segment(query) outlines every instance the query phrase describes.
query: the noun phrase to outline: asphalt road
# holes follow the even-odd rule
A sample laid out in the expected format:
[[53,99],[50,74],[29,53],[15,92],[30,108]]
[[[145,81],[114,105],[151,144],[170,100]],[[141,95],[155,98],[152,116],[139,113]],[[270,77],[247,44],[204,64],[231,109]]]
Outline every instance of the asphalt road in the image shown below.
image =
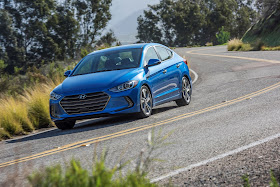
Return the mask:
[[[19,186],[26,183],[26,176],[35,170],[41,170],[46,166],[54,165],[59,163],[64,164],[73,158],[80,160],[84,167],[90,168],[93,162],[94,152],[99,153],[108,148],[107,164],[112,167],[120,161],[135,160],[141,151],[147,151],[147,142],[148,134],[153,128],[156,134],[160,132],[164,135],[173,132],[167,139],[171,144],[162,147],[154,152],[163,162],[154,162],[148,176],[153,179],[166,174],[177,169],[186,167],[249,144],[280,132],[280,52],[226,52],[226,46],[218,47],[196,48],[189,49],[183,48],[176,49],[177,53],[187,58],[191,67],[199,76],[193,87],[192,103],[185,107],[177,107],[175,102],[165,104],[154,109],[152,117],[145,119],[136,119],[132,116],[93,119],[85,122],[81,122],[72,130],[62,131],[55,128],[49,130],[12,140],[0,142],[0,186],[8,185]],[[133,163],[125,169],[133,169]]]

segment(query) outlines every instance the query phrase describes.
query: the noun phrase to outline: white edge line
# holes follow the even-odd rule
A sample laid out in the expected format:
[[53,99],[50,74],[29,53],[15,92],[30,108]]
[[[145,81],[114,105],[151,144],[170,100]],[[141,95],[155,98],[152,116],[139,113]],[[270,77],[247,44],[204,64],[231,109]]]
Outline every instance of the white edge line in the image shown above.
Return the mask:
[[209,159],[199,162],[195,164],[190,165],[184,168],[179,169],[171,172],[159,177],[152,179],[151,180],[152,183],[157,182],[164,179],[171,177],[178,174],[203,165],[207,164],[207,163],[215,161],[240,152],[253,147],[267,142],[280,137],[280,133],[277,134],[272,136],[270,136],[266,138],[252,143],[241,147],[223,154],[219,155]]
[[197,81],[198,77],[198,75],[194,70],[190,69],[190,70],[194,75],[195,77],[193,81],[192,82],[193,84]]

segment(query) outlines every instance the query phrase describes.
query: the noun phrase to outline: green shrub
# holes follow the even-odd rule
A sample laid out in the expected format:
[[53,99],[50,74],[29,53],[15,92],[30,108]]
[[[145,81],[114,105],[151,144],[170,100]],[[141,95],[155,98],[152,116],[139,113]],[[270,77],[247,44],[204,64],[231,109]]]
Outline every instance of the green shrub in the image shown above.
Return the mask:
[[164,141],[170,136],[171,132],[163,136],[161,136],[161,129],[156,137],[154,131],[150,132],[148,135],[147,146],[146,151],[141,151],[136,161],[136,166],[134,170],[130,171],[124,176],[122,174],[122,168],[131,162],[128,161],[123,164],[119,164],[110,169],[106,167],[105,162],[107,154],[107,151],[103,151],[99,159],[95,154],[95,163],[93,166],[91,175],[87,170],[82,168],[78,161],[72,160],[69,165],[64,171],[60,165],[55,166],[46,168],[44,172],[36,172],[29,176],[28,179],[31,186],[50,187],[54,186],[65,187],[71,186],[96,187],[116,187],[120,186],[137,187],[147,186],[153,187],[158,185],[150,182],[146,177],[148,172],[151,165],[156,159],[152,155],[154,151],[163,146],[167,145],[169,144]]
[[70,162],[70,166],[67,167],[65,173],[62,169],[60,165],[55,166],[47,168],[44,172],[39,173],[35,173],[28,177],[29,183],[30,181],[31,186],[50,187],[67,187],[72,186],[72,187],[76,186],[89,187],[104,187],[127,186],[136,187],[147,186],[156,186],[156,184],[152,184],[148,179],[144,178],[146,177],[134,172],[129,174],[125,177],[119,176],[113,178],[114,174],[117,174],[118,168],[109,169],[105,167],[104,160],[99,161],[93,166],[92,175],[89,174],[88,170],[82,168],[78,161],[73,160]]
[[230,38],[230,33],[224,30],[224,26],[222,26],[219,30],[219,31],[216,35],[217,40],[219,44],[223,44],[228,42]]

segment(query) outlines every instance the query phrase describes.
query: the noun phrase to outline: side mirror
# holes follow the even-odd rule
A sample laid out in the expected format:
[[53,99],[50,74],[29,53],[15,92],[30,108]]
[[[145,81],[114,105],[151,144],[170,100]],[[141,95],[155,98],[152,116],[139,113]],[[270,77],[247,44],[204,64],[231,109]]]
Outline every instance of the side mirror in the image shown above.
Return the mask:
[[147,67],[156,66],[154,65],[158,65],[162,62],[158,59],[150,59],[148,62]]
[[71,74],[72,70],[69,70],[65,72],[64,75],[66,77],[67,77]]

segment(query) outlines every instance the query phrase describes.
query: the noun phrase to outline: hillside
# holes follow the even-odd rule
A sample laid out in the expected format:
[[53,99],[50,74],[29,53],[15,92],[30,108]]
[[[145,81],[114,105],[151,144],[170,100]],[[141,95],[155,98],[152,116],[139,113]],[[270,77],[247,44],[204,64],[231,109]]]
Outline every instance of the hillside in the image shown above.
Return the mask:
[[243,35],[242,41],[246,43],[253,43],[257,41],[259,41],[263,42],[266,46],[270,46],[272,47],[276,46],[280,46],[280,11],[275,11],[274,13],[260,20],[248,30],[244,36]]

